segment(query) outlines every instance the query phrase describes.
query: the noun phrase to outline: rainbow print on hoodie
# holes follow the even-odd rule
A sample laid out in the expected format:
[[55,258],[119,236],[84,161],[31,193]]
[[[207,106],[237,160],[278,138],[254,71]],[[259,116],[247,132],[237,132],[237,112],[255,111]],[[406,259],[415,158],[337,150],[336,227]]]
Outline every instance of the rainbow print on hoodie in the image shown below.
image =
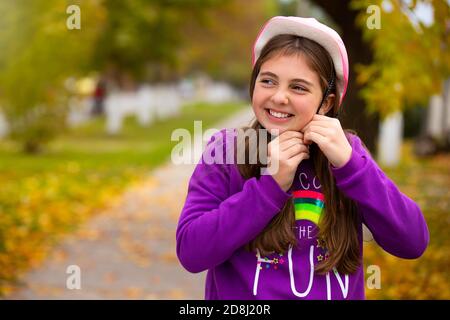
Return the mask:
[[295,214],[296,220],[308,220],[318,225],[324,206],[324,195],[319,192],[307,190],[298,190],[293,192],[293,198],[295,209]]

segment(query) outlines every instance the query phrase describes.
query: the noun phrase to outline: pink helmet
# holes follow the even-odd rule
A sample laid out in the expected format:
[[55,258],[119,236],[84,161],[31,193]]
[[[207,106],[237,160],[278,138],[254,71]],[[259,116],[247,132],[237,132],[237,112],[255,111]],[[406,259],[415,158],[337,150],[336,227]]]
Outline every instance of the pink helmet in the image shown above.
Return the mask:
[[336,31],[312,18],[276,16],[270,19],[262,28],[254,44],[253,48],[252,65],[254,66],[260,54],[262,49],[270,39],[277,35],[284,34],[292,34],[307,38],[316,42],[326,49],[330,55],[334,64],[336,76],[336,88],[340,96],[340,100],[339,105],[341,105],[347,89],[349,73],[349,66],[347,52],[344,44],[340,36]]

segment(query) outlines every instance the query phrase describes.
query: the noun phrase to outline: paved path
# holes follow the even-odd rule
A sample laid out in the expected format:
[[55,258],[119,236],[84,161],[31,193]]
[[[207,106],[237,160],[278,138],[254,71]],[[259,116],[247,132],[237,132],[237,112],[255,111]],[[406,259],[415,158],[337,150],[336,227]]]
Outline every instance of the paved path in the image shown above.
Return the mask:
[[[183,269],[176,256],[175,247],[175,234],[178,218],[186,196],[188,181],[195,165],[175,165],[169,162],[150,173],[149,177],[137,185],[129,188],[112,208],[105,210],[94,217],[74,234],[67,236],[55,249],[41,266],[31,271],[22,279],[23,287],[8,297],[8,299],[204,299],[204,278],[206,273],[192,274]],[[250,107],[216,126],[216,128],[228,128],[248,125],[252,115]],[[69,265],[78,265],[81,271],[81,289],[67,290],[66,281],[69,276],[66,272]]]

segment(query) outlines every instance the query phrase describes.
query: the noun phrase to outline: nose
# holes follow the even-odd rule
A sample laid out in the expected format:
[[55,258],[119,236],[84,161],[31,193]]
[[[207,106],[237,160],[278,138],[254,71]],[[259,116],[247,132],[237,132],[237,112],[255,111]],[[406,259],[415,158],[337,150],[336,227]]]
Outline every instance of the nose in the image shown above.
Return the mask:
[[275,104],[282,105],[288,104],[289,100],[289,99],[288,95],[286,91],[282,89],[278,89],[274,94],[271,99]]

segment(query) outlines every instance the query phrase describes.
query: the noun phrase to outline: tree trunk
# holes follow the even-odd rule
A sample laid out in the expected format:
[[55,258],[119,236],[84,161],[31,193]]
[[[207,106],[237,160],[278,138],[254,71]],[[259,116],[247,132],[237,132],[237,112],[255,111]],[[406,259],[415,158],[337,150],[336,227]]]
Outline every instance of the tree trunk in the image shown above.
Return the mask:
[[22,148],[23,146],[23,152],[27,154],[37,154],[41,152],[42,151],[42,147],[39,143],[39,142],[32,140],[28,140],[24,142]]
[[356,130],[358,134],[371,152],[376,154],[376,138],[378,134],[378,115],[369,115],[366,111],[366,105],[363,99],[358,96],[359,90],[362,88],[356,84],[356,74],[354,70],[355,65],[359,63],[366,64],[370,64],[372,60],[372,53],[368,44],[363,42],[362,31],[355,25],[356,17],[358,12],[350,9],[349,6],[350,0],[337,1],[315,0],[314,3],[321,7],[333,20],[341,29],[342,33],[340,34],[346,46],[349,58],[350,73],[349,76],[349,82],[346,95],[343,104],[341,119],[344,127]]

